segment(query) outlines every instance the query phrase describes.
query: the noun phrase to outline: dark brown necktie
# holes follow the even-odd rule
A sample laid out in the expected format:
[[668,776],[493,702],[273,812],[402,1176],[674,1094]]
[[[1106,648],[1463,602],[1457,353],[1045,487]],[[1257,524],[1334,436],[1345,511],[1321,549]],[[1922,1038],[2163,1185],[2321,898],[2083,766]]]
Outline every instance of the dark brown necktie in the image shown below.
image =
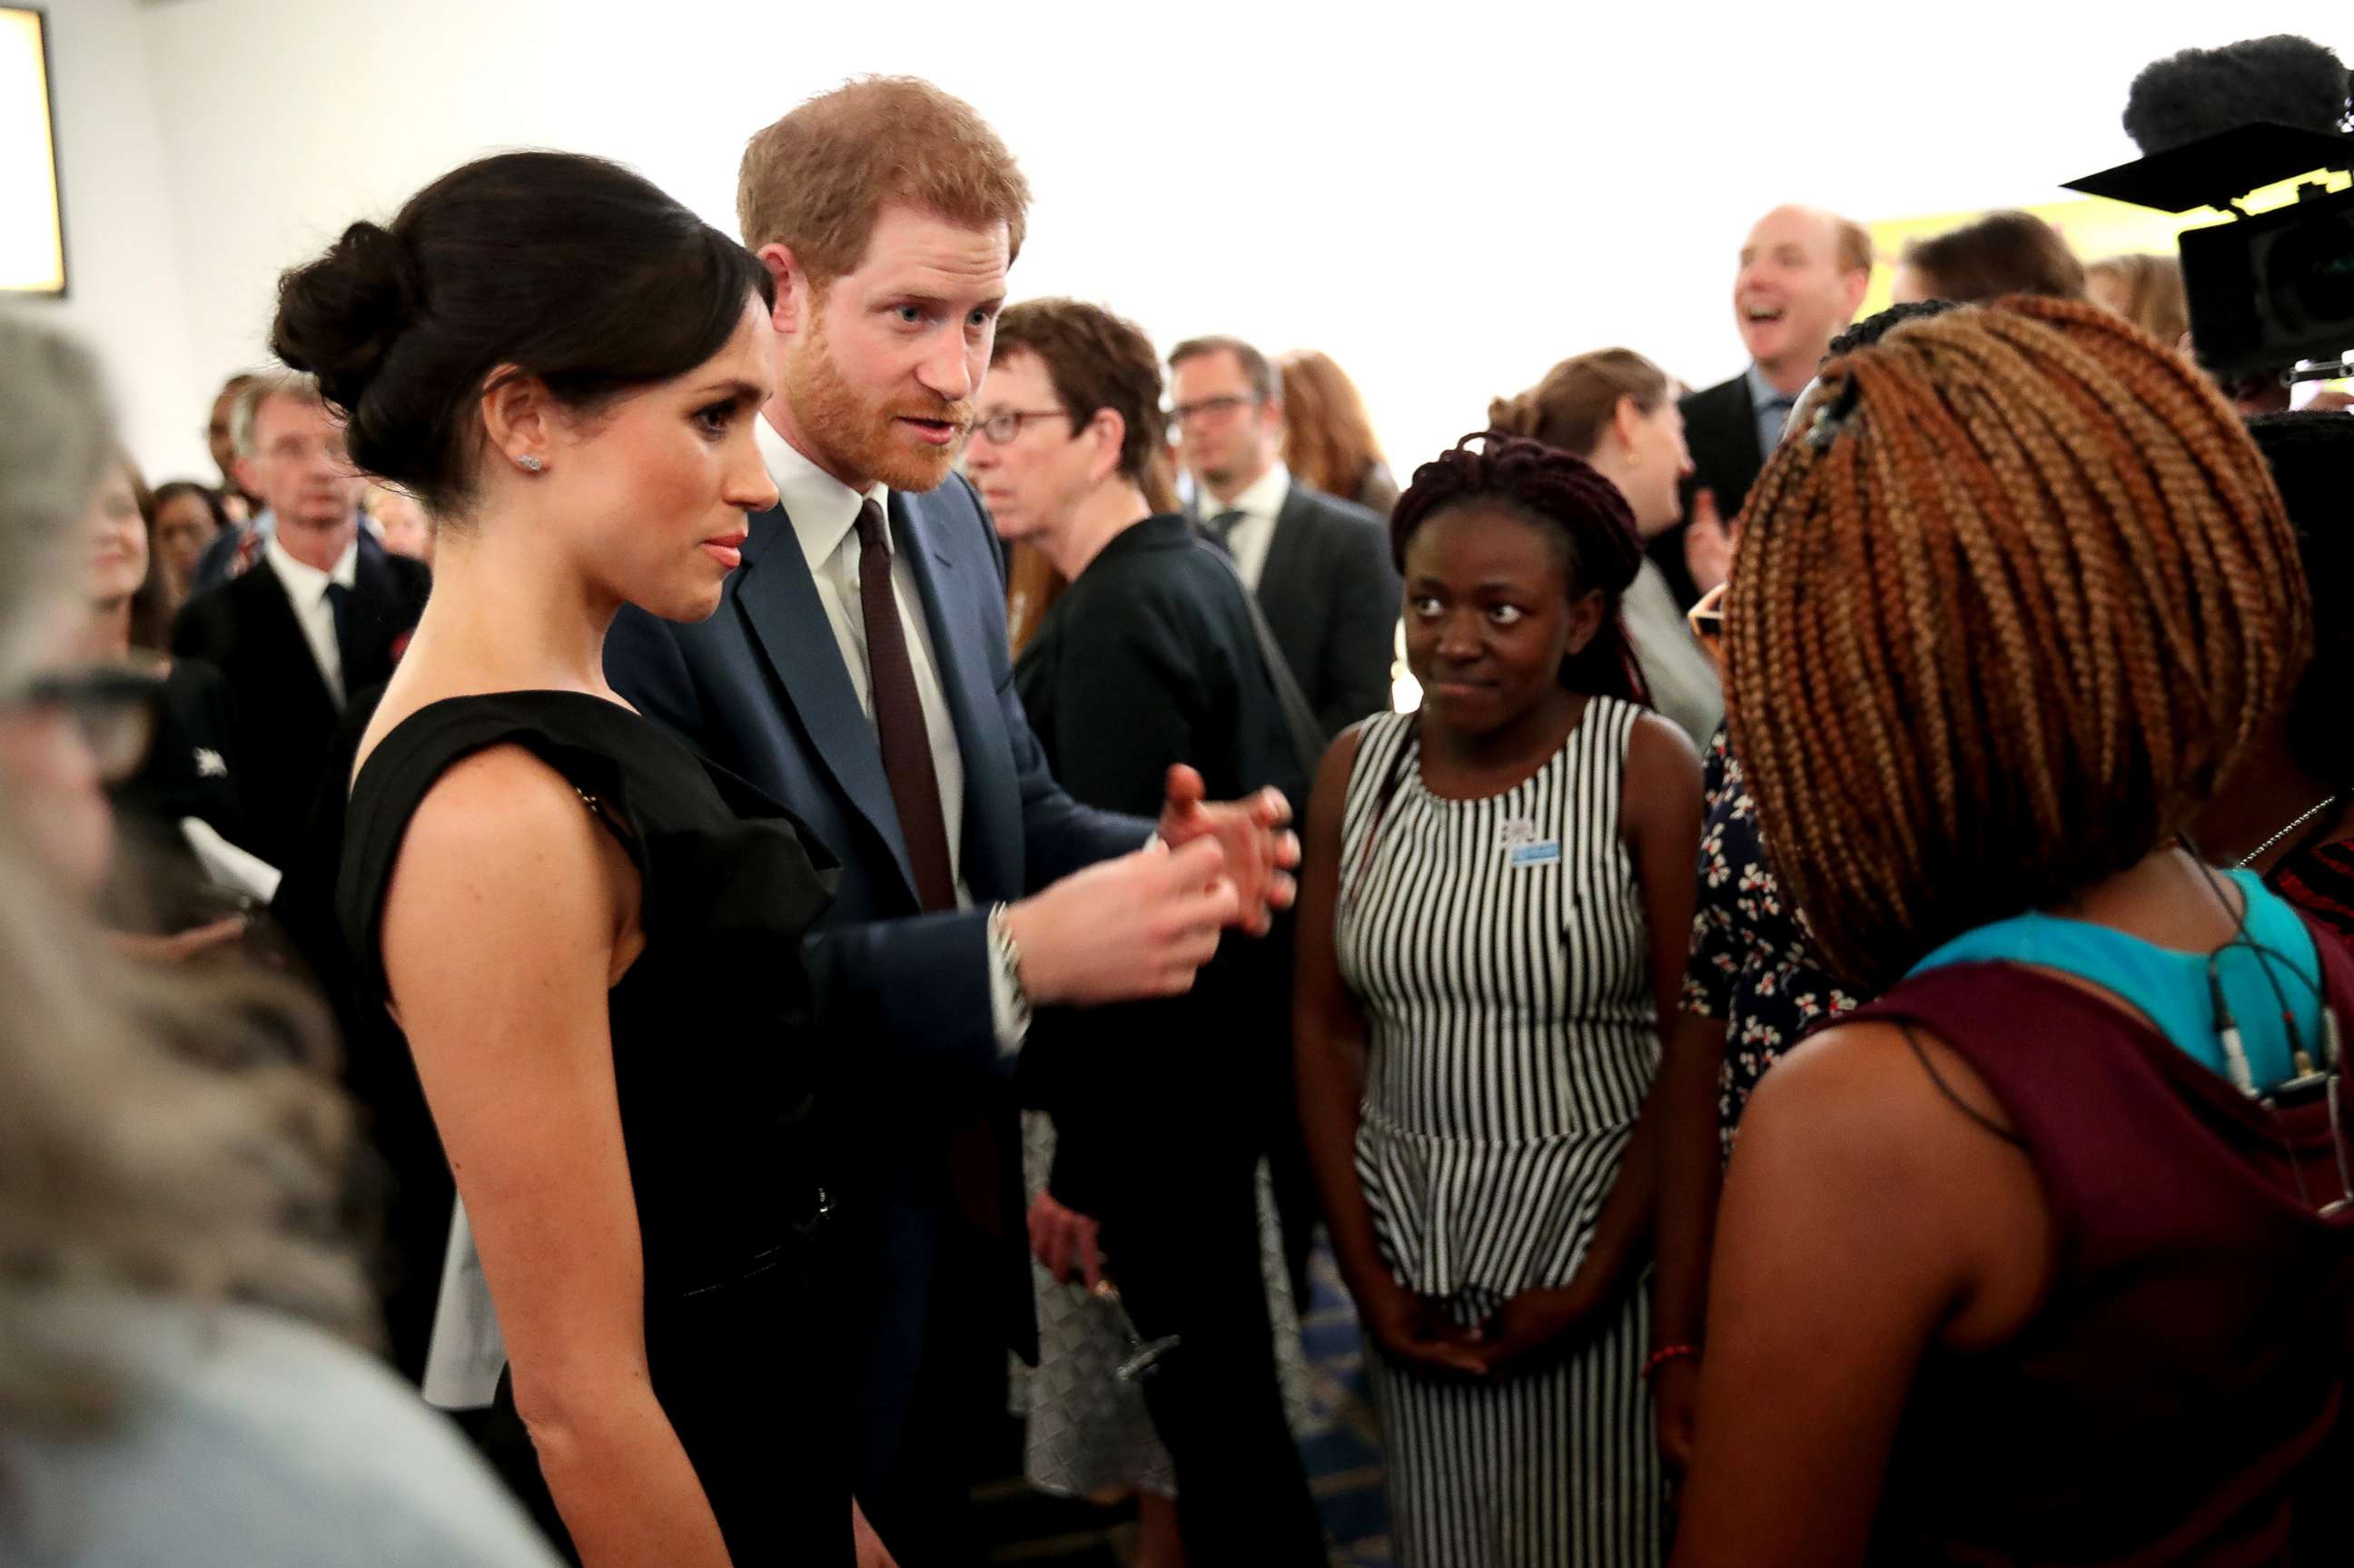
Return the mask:
[[860,592],[868,658],[872,702],[882,757],[922,909],[928,913],[956,909],[958,903],[933,752],[892,581],[890,552],[882,509],[871,497],[863,503],[856,525],[860,545]]
[[[894,590],[883,510],[870,498],[862,503],[858,523],[862,614],[864,620],[872,698],[883,758],[923,911],[929,913],[958,908],[935,760]],[[1002,1238],[1005,1234],[1005,1209],[999,1190],[1002,1173],[996,1132],[986,1111],[956,1118],[949,1128],[948,1174],[960,1211],[985,1234]]]

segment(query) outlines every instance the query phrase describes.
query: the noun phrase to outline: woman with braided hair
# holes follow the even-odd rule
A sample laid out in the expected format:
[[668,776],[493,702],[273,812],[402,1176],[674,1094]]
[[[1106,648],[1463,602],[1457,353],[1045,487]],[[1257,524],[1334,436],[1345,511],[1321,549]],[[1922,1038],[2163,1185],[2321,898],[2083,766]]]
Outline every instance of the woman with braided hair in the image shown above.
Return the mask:
[[2336,1020],[2354,1007],[2354,965],[2251,874],[2211,871],[2179,842],[2203,801],[2288,695],[2307,652],[2309,608],[2294,538],[2258,450],[2199,371],[2118,319],[2076,302],[2018,299],[1914,322],[1826,365],[1819,392],[1758,482],[1725,618],[1731,726],[1780,876],[1833,972],[1880,999],[1794,1051],[1756,1088],[1727,1176],[1712,1274],[1696,1453],[1673,1562],[1681,1568],[1944,1563],[2193,1564],[2348,1560],[2342,1448],[2329,1456],[2354,1330],[2354,1209],[2346,1208]]
[[1557,449],[1490,431],[1421,467],[1393,516],[1393,544],[1405,580],[1406,658],[1425,694],[1418,715],[1379,715],[1341,735],[1322,762],[1311,806],[1298,945],[1295,1033],[1302,1119],[1340,1265],[1369,1332],[1369,1364],[1383,1412],[1394,1550],[1405,1568],[1532,1568],[1657,1563],[1662,1552],[1659,1461],[1639,1380],[1649,1349],[1643,1276],[1652,1200],[1659,1026],[1672,1015],[1691,915],[1700,810],[1699,763],[1683,734],[1647,708],[1620,606],[1644,556],[1621,491],[1586,462]]

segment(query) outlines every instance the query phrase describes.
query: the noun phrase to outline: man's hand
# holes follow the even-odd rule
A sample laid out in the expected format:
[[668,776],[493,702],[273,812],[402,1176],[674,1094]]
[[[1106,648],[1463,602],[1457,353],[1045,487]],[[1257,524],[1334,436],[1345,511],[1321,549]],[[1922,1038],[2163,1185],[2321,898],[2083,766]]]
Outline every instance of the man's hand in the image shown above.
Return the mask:
[[1034,1003],[1087,1005],[1182,994],[1192,988],[1196,971],[1214,955],[1222,929],[1237,922],[1238,898],[1218,838],[1202,837],[1179,848],[1161,844],[1087,868],[1005,910],[1006,924],[1020,952],[1022,987]]
[[1070,1282],[1075,1275],[1092,1293],[1103,1283],[1098,1222],[1060,1203],[1043,1190],[1034,1198],[1028,1215],[1028,1231],[1033,1255],[1056,1282]]
[[1704,485],[1695,492],[1691,514],[1684,538],[1686,567],[1699,590],[1703,594],[1727,581],[1734,551],[1734,535],[1720,516],[1713,491]]
[[1235,922],[1250,936],[1264,936],[1271,927],[1274,912],[1291,907],[1298,893],[1293,872],[1299,864],[1301,851],[1297,834],[1289,831],[1292,810],[1279,789],[1268,789],[1244,801],[1206,804],[1204,782],[1195,769],[1179,764],[1168,772],[1166,803],[1158,826],[1161,840],[1173,850],[1204,839],[1214,839],[1225,851],[1226,874],[1238,896],[1239,916]]

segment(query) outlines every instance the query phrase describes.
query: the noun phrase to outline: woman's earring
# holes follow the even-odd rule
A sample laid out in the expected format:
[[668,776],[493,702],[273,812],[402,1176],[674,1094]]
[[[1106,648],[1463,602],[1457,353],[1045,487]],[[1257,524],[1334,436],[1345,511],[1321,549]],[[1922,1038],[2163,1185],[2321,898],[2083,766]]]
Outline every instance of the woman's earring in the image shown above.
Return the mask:
[[546,466],[544,461],[535,454],[525,454],[516,459],[517,464],[526,471],[535,474],[544,471]]

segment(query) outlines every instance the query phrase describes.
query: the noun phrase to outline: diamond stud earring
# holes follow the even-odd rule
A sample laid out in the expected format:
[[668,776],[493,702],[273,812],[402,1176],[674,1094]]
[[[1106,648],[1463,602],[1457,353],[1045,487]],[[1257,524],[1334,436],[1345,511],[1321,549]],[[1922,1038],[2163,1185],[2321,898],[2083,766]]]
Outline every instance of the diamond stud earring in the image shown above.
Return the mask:
[[542,459],[535,455],[526,454],[516,460],[519,466],[527,471],[535,474],[544,471],[546,466]]

